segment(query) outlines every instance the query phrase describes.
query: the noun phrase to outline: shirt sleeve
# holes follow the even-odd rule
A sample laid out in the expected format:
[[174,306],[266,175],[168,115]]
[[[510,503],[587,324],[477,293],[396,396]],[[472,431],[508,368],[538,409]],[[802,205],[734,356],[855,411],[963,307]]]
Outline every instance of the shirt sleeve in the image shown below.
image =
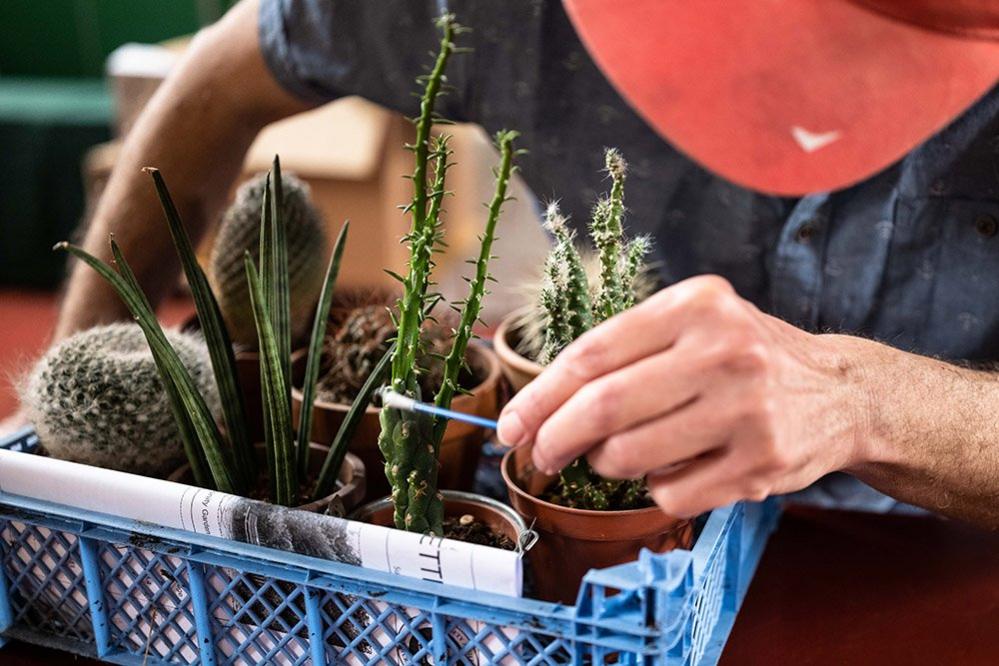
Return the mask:
[[[282,87],[303,100],[320,103],[350,95],[359,95],[379,104],[412,115],[417,111],[418,103],[413,93],[417,88],[416,78],[430,66],[440,38],[435,22],[439,9],[437,0],[261,0],[259,19],[260,48],[268,67]],[[466,75],[459,58],[452,60],[447,76],[454,92],[443,98],[444,113],[456,121],[465,117],[458,92],[465,88],[460,82]]]

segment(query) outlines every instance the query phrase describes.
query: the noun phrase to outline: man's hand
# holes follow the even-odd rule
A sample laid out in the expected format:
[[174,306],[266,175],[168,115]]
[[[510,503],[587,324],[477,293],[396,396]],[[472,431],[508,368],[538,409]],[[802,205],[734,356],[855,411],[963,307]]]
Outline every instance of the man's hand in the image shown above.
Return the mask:
[[647,477],[652,498],[668,514],[686,517],[741,499],[763,500],[767,495],[799,490],[830,471],[851,467],[866,458],[860,448],[869,400],[855,362],[857,345],[874,344],[843,336],[811,335],[764,313],[739,297],[725,280],[712,276],[695,277],[663,290],[632,309],[605,322],[567,347],[537,379],[516,395],[500,416],[499,440],[514,446],[533,444],[533,458],[537,468],[553,473],[584,453],[597,473],[610,478]]

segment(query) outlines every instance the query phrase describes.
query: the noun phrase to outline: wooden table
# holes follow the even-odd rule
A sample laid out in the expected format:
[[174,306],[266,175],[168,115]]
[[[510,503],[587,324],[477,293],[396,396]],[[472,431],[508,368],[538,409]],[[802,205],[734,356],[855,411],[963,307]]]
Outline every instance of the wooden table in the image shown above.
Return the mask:
[[[999,534],[978,531],[959,524],[935,519],[829,511],[792,507],[786,512],[768,546],[721,660],[721,666],[786,665],[830,666],[872,664],[916,666],[950,664],[969,666],[999,664]],[[69,655],[15,643],[0,651],[0,664],[14,666],[97,663],[89,660],[70,661]]]

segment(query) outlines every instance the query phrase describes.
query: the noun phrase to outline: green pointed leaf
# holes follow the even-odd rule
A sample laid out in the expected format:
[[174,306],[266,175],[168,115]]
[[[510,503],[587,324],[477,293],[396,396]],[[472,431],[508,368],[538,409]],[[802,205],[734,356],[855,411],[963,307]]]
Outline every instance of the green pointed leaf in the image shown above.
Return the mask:
[[325,338],[334,291],[349,229],[349,222],[345,222],[337,238],[327,269],[312,327],[304,382],[302,388],[302,407],[298,426],[297,459],[299,478],[304,481],[308,471],[308,454],[313,418],[313,406],[316,384],[320,369],[323,343]]
[[247,427],[246,410],[242,392],[240,388],[233,347],[218,304],[203,270],[197,260],[194,248],[184,227],[162,175],[157,169],[147,168],[143,170],[152,177],[178,255],[193,296],[199,321],[210,355],[213,372],[219,392],[226,430],[234,452],[238,471],[242,479],[242,485],[246,486],[257,477],[256,463]]
[[251,303],[258,335],[263,405],[270,423],[270,437],[265,445],[272,450],[274,465],[270,472],[276,486],[276,494],[272,499],[277,505],[290,506],[295,502],[298,487],[294,464],[294,456],[289,396],[289,389],[285,382],[277,343],[270,316],[265,305],[263,290],[260,278],[248,252],[244,258]]

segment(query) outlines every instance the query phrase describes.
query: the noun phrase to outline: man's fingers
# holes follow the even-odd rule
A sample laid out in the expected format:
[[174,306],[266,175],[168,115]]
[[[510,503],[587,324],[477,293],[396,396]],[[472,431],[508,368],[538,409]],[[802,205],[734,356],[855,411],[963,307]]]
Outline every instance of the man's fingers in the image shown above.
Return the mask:
[[698,276],[684,281],[661,291],[632,308],[604,322],[569,345],[546,370],[514,397],[501,414],[498,432],[499,440],[511,446],[520,446],[534,441],[538,429],[564,402],[584,385],[606,374],[671,347],[676,340],[680,330],[693,319],[725,305],[731,298],[732,288],[724,279],[713,276]]
[[626,367],[607,374],[585,385],[560,406],[541,426],[535,438],[533,453],[536,467],[550,471],[557,470],[600,442],[662,416],[695,399],[703,380],[703,375],[693,358],[678,347],[648,357]]
[[637,427],[615,435],[594,447],[587,454],[587,458],[596,473],[607,478],[637,478],[693,459],[726,445],[730,430],[730,420],[719,413],[715,403],[699,398],[669,414]]
[[710,510],[740,500],[747,496],[737,479],[741,477],[734,467],[732,449],[720,449],[677,469],[651,474],[647,477],[649,492],[656,504],[667,514],[681,518],[691,518]]

